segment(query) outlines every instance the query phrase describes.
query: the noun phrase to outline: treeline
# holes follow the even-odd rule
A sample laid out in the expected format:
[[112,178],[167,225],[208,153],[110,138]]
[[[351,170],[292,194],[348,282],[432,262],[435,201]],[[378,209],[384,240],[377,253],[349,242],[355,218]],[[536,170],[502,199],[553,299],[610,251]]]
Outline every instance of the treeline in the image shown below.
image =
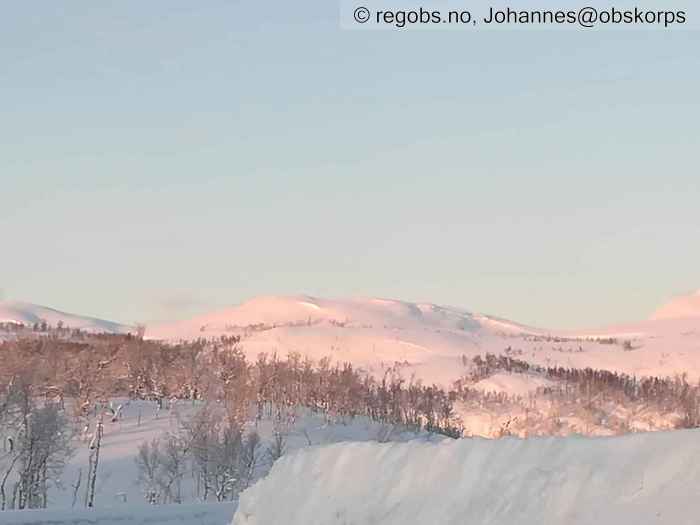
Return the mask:
[[[678,425],[683,428],[695,428],[700,426],[700,384],[689,384],[686,374],[672,377],[636,376],[612,371],[587,368],[545,367],[527,362],[507,355],[488,354],[463,361],[468,365],[469,371],[464,379],[456,383],[455,388],[460,394],[460,399],[472,399],[479,394],[470,389],[470,385],[499,372],[536,375],[552,381],[554,386],[540,387],[534,395],[569,402],[578,402],[591,405],[613,402],[621,406],[635,404],[653,407],[663,413],[675,412],[683,416]],[[507,394],[501,397],[502,402],[513,401]],[[488,400],[495,400],[493,395]]]
[[43,320],[28,324],[13,322],[0,322],[0,333],[11,334],[15,336],[24,338],[37,337],[48,337],[75,340],[83,340],[95,337],[111,337],[113,334],[93,334],[87,331],[65,325],[61,320],[54,325],[50,324],[47,321]]
[[202,340],[171,346],[130,336],[88,336],[83,340],[54,337],[23,338],[0,343],[0,430],[3,440],[0,456],[0,510],[46,508],[48,490],[59,476],[77,443],[71,437],[91,432],[89,462],[86,479],[73,486],[73,506],[80,498],[89,508],[94,502],[103,417],[118,421],[122,407],[107,409],[115,397],[154,401],[163,408],[176,401],[189,400],[195,406],[193,420],[180,422],[179,431],[143,446],[138,453],[140,480],[146,498],[153,503],[182,501],[180,485],[186,472],[196,481],[195,493],[203,500],[214,499],[221,501],[234,498],[250,482],[259,459],[260,441],[255,433],[243,433],[249,421],[269,417],[275,424],[275,440],[267,452],[272,460],[282,455],[285,445],[285,431],[292,427],[297,408],[306,407],[332,420],[365,416],[373,421],[460,437],[463,429],[452,408],[458,394],[404,379],[390,372],[378,380],[346,363],[341,364],[325,359],[315,362],[294,353],[285,358],[264,354],[249,362],[242,350],[239,337],[222,337],[215,341]]
[[230,420],[240,424],[249,417],[250,407],[254,407],[254,417],[262,417],[265,410],[280,410],[284,407],[302,406],[335,417],[367,416],[374,421],[436,432],[455,437],[461,436],[461,426],[452,407],[459,394],[405,379],[391,372],[378,380],[348,363],[332,363],[329,358],[315,362],[296,353],[281,359],[278,355],[261,354],[252,362],[245,357],[238,336],[225,336],[213,341],[200,340],[176,345],[166,345],[129,336],[101,336],[79,342],[48,338],[7,341],[0,344],[0,389],[19,376],[31,386],[32,394],[62,404],[67,397],[76,401],[71,404],[74,418],[86,417],[95,404],[117,396],[156,401],[161,404],[168,400],[214,401],[224,406]]

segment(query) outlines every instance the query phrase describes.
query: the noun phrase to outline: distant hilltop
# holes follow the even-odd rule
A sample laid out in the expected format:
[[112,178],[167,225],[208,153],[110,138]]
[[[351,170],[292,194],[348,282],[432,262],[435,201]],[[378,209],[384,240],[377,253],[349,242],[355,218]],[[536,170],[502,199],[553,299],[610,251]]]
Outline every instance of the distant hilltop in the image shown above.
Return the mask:
[[687,295],[678,296],[662,306],[652,315],[651,320],[700,318],[700,289],[694,293]]
[[93,333],[101,333],[118,334],[135,333],[136,329],[130,326],[91,317],[67,313],[50,308],[30,303],[18,301],[0,301],[0,323],[23,325],[29,327],[45,325],[51,328],[63,327]]

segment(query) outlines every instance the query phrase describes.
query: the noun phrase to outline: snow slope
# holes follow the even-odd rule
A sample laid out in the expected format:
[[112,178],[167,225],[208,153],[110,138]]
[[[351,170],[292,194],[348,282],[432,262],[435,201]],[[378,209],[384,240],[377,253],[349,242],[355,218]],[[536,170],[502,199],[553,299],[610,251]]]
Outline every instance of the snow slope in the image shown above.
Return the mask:
[[506,393],[517,396],[524,397],[540,388],[553,386],[553,382],[541,377],[532,375],[520,374],[497,373],[475,383],[472,387],[483,392],[500,393]]
[[95,333],[107,333],[122,334],[135,331],[132,327],[105,320],[62,312],[51,308],[29,303],[17,301],[0,301],[0,323],[13,323],[31,326],[37,323],[45,322],[51,327],[57,327],[60,322],[65,327]]
[[[122,405],[122,419],[116,422],[106,419],[104,425],[104,435],[100,452],[100,464],[96,488],[95,508],[130,510],[141,507],[150,508],[143,494],[143,489],[137,484],[138,470],[135,459],[141,444],[177,431],[180,418],[187,420],[195,409],[190,401],[179,401],[160,411],[154,401],[133,401],[114,399],[113,407]],[[285,430],[285,449],[290,452],[302,448],[345,441],[387,440],[396,441],[406,441],[412,439],[443,439],[439,436],[405,431],[370,421],[366,418],[344,419],[329,423],[323,416],[298,408],[292,412],[293,420]],[[90,454],[89,446],[94,426],[93,420],[88,433],[81,437],[77,435],[74,442],[75,452],[60,478],[60,487],[52,486],[49,491],[49,512],[72,510],[74,486],[82,479],[74,509],[78,511],[83,506],[86,486],[85,480]],[[272,441],[275,430],[272,419],[264,418],[248,425],[248,431],[253,429],[261,436],[261,447],[259,460],[260,476],[269,470],[269,459],[266,452]],[[198,501],[189,476],[182,486],[183,503],[190,504]],[[0,512],[0,524],[4,524],[5,513]],[[230,523],[233,506],[226,522]]]
[[264,296],[250,300],[238,306],[197,317],[187,321],[148,326],[148,334],[154,338],[183,339],[224,333],[257,324],[280,327],[285,326],[312,325],[325,322],[355,327],[384,327],[396,329],[421,327],[453,329],[473,333],[489,330],[510,333],[540,333],[536,330],[505,320],[451,307],[440,306],[429,303],[414,303],[396,300],[375,298],[359,299],[325,299],[308,296]]
[[700,289],[692,294],[677,297],[660,307],[652,316],[651,320],[694,318],[700,319]]
[[12,511],[0,513],[0,522],[4,525],[132,525],[186,524],[207,525],[229,525],[235,509],[234,504],[210,504],[197,504],[154,506],[135,508],[125,505],[121,507],[107,510],[103,509],[56,510],[38,511]]
[[[692,380],[700,378],[700,318],[655,320],[594,330],[571,332],[536,329],[510,321],[451,307],[384,299],[324,299],[306,296],[256,298],[238,306],[185,321],[147,326],[146,337],[171,341],[236,334],[241,335],[243,350],[253,358],[260,352],[284,354],[297,352],[315,359],[330,357],[337,362],[348,361],[380,376],[388,368],[399,366],[405,378],[414,375],[425,382],[449,385],[465,373],[464,360],[487,353],[502,354],[509,346],[513,357],[545,366],[555,366],[604,369],[632,374],[667,376],[687,372]],[[616,339],[612,344],[604,344],[597,339]],[[632,345],[632,351],[623,345],[627,339]],[[513,392],[523,385],[513,385]]]
[[495,525],[592,525],[649,524],[696,525],[700,514],[698,487],[700,483],[700,431],[679,432],[639,434],[613,438],[536,438],[525,440],[510,438],[499,440],[467,439],[434,443],[411,442],[403,444],[345,443],[302,450],[284,457],[274,465],[270,475],[243,493],[232,525],[367,525],[372,524],[395,525],[456,524]]

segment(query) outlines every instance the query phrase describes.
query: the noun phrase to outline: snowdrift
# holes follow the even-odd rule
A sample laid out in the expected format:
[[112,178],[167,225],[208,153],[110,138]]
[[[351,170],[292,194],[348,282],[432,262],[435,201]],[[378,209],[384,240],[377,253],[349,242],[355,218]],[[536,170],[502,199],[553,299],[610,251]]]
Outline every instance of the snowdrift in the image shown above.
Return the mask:
[[481,439],[448,440],[436,443],[412,442],[399,444],[347,443],[307,449],[286,456],[277,462],[268,476],[242,494],[232,525],[370,525],[456,524],[491,525],[543,525],[698,524],[700,517],[700,431],[678,431],[661,433],[637,434],[614,438],[554,438],[485,440]]
[[111,509],[48,510],[42,511],[10,511],[0,512],[0,522],[4,525],[155,525],[165,524],[169,525],[180,524],[187,525],[191,524],[202,525],[229,525],[234,508],[234,504],[211,504],[172,505],[139,507],[135,509],[125,505]]

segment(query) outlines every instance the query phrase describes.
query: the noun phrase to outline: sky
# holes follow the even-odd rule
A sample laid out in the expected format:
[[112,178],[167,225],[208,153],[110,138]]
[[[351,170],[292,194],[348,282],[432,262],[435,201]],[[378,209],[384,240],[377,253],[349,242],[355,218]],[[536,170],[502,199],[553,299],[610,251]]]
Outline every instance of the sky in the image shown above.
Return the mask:
[[128,323],[181,318],[268,294],[309,294],[323,297],[376,296],[459,306],[539,326],[567,328],[590,327],[645,318],[671,296],[700,289],[700,31],[559,32],[375,31],[340,30],[336,2],[185,1],[47,2],[29,0],[4,4],[0,32],[0,296]]

